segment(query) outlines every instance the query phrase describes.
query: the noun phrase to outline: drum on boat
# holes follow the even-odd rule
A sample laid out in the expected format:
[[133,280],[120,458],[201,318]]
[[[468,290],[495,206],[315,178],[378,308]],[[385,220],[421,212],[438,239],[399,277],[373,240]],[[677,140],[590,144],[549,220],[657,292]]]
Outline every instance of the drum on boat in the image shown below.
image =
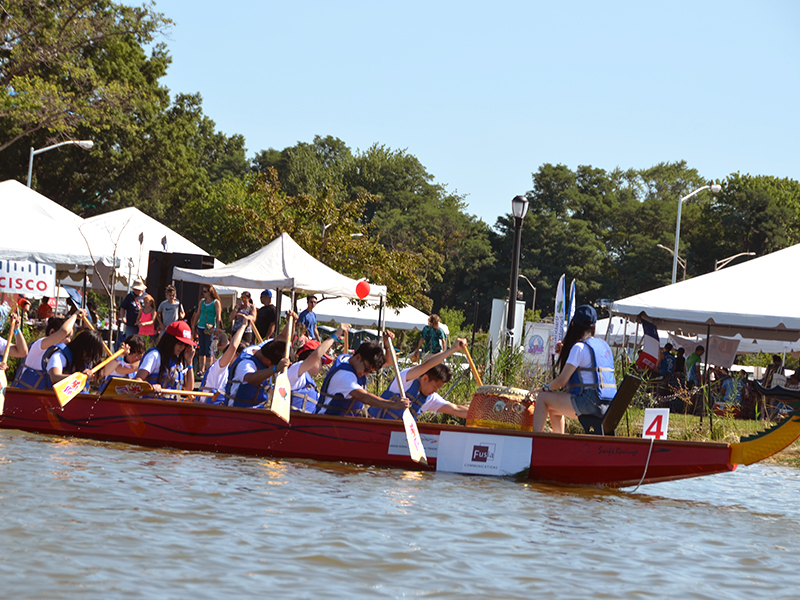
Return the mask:
[[534,403],[528,396],[528,390],[510,387],[486,385],[478,387],[471,401],[466,421],[467,427],[480,427],[526,431],[532,431]]

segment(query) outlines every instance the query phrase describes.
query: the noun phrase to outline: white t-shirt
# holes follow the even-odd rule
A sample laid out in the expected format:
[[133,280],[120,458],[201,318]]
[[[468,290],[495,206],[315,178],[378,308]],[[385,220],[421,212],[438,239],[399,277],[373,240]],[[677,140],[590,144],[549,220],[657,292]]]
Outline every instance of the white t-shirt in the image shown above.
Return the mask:
[[306,389],[309,385],[314,385],[314,380],[307,371],[301,375],[299,374],[300,368],[304,361],[301,361],[291,364],[287,371],[287,375],[289,378],[291,385],[291,389],[294,391]]
[[[204,390],[209,391],[219,391],[224,392],[228,381],[228,368],[220,366],[220,360],[216,360],[206,372]],[[205,401],[208,398],[204,398]]]
[[[567,359],[567,364],[575,366],[578,368],[592,369],[592,352],[588,345],[584,342],[577,342],[572,348]],[[596,376],[594,372],[590,371],[580,371],[581,382],[585,384],[594,384],[596,381]]]
[[[426,401],[421,408],[420,412],[429,412],[438,413],[441,408],[449,403],[437,393],[435,391]],[[400,376],[405,390],[408,391],[415,381],[407,382],[407,375],[411,368],[400,371]],[[397,378],[394,378],[388,389],[391,392],[399,395],[400,389],[397,383]]]
[[25,359],[24,364],[27,368],[39,371],[42,367],[42,359],[47,349],[42,349],[42,343],[45,338],[41,338],[33,342],[29,347],[28,354]]
[[[332,376],[326,393],[332,396],[342,394],[345,398],[349,398],[352,391],[364,388],[358,382],[355,373],[342,369],[340,369]],[[344,360],[349,363],[351,356],[345,356]],[[330,399],[326,397],[326,403]]]
[[261,363],[256,357],[256,361],[246,360],[240,361],[235,370],[233,378],[231,381],[231,392],[229,396],[229,400],[235,398],[240,384],[244,382],[244,377],[249,373],[256,373],[259,369],[256,363]]
[[0,337],[0,359],[1,359],[5,352],[6,346],[7,348],[8,343],[6,339],[2,337]]
[[139,365],[139,370],[145,370],[151,375],[158,374],[160,367],[160,353],[157,351],[146,353]]
[[55,352],[50,358],[47,365],[47,372],[54,368],[60,368],[63,375],[65,369],[67,365],[67,361],[65,355],[61,352]]

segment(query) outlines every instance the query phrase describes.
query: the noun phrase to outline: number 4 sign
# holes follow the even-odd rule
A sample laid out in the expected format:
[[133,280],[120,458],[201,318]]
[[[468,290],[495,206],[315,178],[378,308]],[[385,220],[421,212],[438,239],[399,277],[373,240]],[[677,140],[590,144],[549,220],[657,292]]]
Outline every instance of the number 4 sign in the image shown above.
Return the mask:
[[645,409],[643,429],[642,437],[648,439],[667,439],[669,415],[669,409]]

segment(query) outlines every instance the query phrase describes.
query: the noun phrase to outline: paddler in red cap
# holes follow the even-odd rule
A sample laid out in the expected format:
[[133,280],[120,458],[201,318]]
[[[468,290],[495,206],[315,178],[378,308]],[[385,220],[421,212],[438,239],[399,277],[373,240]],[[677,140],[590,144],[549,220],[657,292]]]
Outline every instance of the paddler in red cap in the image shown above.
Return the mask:
[[[136,379],[148,382],[153,388],[156,393],[171,389],[192,391],[194,387],[194,378],[193,363],[196,343],[193,339],[191,329],[185,321],[175,321],[169,325],[157,345],[146,352],[140,363]],[[178,399],[174,395],[165,399]]]

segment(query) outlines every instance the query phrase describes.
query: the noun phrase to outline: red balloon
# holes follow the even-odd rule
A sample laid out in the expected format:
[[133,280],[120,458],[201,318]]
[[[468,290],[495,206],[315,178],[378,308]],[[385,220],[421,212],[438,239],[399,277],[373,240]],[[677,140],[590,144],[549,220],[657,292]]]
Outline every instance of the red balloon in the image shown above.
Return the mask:
[[365,280],[360,280],[356,286],[356,293],[359,298],[362,299],[366,298],[370,292],[370,284]]

